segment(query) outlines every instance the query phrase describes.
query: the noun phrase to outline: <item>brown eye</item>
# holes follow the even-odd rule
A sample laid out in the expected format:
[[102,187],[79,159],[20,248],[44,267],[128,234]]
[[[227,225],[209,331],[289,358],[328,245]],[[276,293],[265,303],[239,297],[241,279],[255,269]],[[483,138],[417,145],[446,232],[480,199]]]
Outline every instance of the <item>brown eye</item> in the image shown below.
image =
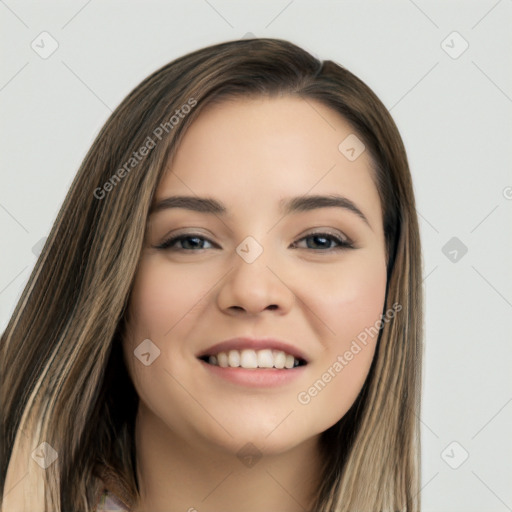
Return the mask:
[[[198,249],[202,249],[209,248],[203,246],[205,242],[215,245],[210,241],[206,238],[200,235],[196,234],[183,234],[178,236],[170,238],[166,240],[155,248],[164,250],[187,251],[194,251]],[[174,247],[177,243],[182,243],[182,247]]]
[[[296,248],[304,248],[322,252],[328,252],[346,249],[354,247],[353,243],[338,236],[330,233],[319,232],[317,233],[312,233],[300,239],[294,244]],[[181,234],[181,235],[169,238],[156,247],[157,249],[187,252],[196,252],[199,250],[207,249],[213,247],[204,247],[205,243],[213,246],[219,248],[218,246],[203,236],[198,234]],[[296,244],[306,239],[306,247],[297,247]]]
[[[301,241],[306,240],[312,240],[312,243],[308,243],[306,248],[314,250],[320,250],[321,252],[325,252],[333,250],[340,250],[354,247],[352,242],[348,240],[345,240],[338,236],[333,234],[327,233],[319,232],[317,233],[312,233],[300,239],[296,244]],[[335,246],[330,245],[334,242]]]

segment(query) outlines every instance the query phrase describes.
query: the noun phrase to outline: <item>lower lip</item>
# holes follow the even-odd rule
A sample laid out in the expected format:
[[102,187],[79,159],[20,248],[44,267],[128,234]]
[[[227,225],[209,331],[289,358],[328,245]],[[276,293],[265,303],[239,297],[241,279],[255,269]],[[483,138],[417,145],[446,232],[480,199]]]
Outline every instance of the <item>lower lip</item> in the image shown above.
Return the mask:
[[250,387],[265,388],[263,387],[272,388],[288,384],[301,376],[304,372],[306,365],[301,366],[290,369],[252,369],[223,367],[212,365],[201,360],[199,361],[204,367],[215,376],[239,385]]

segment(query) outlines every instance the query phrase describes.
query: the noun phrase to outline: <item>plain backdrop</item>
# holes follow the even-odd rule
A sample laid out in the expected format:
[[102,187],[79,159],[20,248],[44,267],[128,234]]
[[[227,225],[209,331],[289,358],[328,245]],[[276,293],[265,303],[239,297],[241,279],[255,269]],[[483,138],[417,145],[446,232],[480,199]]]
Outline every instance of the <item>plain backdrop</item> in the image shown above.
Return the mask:
[[1,166],[0,209],[0,330],[4,329],[76,172],[88,148],[113,109],[145,77],[164,64],[188,52],[215,43],[245,37],[276,37],[290,40],[323,59],[336,60],[364,80],[389,108],[403,136],[412,169],[423,243],[426,308],[425,368],[422,409],[422,499],[424,512],[504,512],[512,509],[512,386],[510,372],[512,357],[511,319],[512,307],[512,180],[511,163],[512,129],[512,0],[452,1],[241,1],[209,0],[169,1],[99,1],[36,2],[7,0],[0,2],[2,62],[0,72]]

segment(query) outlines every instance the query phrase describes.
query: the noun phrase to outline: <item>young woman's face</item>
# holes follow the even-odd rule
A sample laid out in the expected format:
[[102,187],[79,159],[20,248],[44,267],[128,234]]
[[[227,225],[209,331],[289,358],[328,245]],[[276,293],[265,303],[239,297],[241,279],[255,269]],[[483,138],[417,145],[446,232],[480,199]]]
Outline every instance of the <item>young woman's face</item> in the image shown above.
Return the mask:
[[[141,417],[164,426],[171,435],[195,446],[212,446],[235,453],[249,441],[263,453],[279,453],[313,439],[343,417],[360,392],[374,355],[377,325],[383,311],[386,283],[385,247],[380,199],[372,177],[369,154],[351,137],[339,147],[354,131],[340,115],[318,102],[291,97],[231,100],[207,107],[187,131],[174,159],[157,190],[155,204],[174,196],[187,196],[192,199],[157,209],[148,219],[147,239],[129,303],[130,324],[124,347],[128,369],[141,400]],[[309,196],[339,196],[341,206],[324,206],[305,202]],[[226,358],[218,354],[221,348],[234,366],[241,357],[243,366],[282,366],[278,368],[224,368]],[[307,363],[294,368],[282,368],[288,354]],[[215,345],[234,338],[251,338],[255,344],[245,341],[221,347]],[[285,208],[292,197],[304,207],[294,210]],[[209,212],[213,202],[223,205],[225,212]],[[217,366],[198,358],[202,356],[216,356]],[[183,237],[160,248],[168,239]],[[200,212],[186,207],[201,204]]]

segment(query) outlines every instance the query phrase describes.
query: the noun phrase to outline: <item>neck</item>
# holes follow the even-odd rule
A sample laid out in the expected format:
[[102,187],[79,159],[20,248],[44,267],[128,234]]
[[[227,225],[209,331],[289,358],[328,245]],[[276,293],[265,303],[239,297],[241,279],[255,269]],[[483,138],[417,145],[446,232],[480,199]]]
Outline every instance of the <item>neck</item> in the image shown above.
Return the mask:
[[249,445],[240,453],[210,443],[185,439],[173,432],[140,402],[135,428],[137,463],[137,472],[140,494],[140,501],[132,508],[133,512],[235,512],[262,512],[272,510],[283,512],[310,512],[321,477],[321,461],[317,436],[283,453],[263,454]]

